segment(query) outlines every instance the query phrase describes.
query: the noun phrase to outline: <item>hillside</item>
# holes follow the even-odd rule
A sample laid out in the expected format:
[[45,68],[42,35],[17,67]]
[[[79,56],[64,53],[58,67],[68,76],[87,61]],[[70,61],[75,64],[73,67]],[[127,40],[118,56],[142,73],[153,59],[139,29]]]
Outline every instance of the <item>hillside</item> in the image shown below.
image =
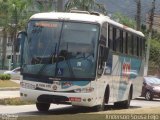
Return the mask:
[[[104,4],[105,4],[106,7],[109,14],[113,14],[117,12],[123,13],[125,15],[132,18],[135,18],[136,12],[136,6],[137,8],[135,0],[96,0],[98,1]],[[142,17],[144,22],[146,14],[150,11],[152,2],[152,0],[141,0],[142,4]],[[156,13],[159,13],[160,15],[160,0],[157,0],[156,3]]]

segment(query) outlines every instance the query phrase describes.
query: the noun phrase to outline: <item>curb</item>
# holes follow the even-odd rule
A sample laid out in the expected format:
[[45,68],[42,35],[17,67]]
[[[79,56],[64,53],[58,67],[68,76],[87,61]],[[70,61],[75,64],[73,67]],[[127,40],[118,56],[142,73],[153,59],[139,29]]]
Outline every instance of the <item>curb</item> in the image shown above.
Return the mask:
[[0,88],[0,91],[17,91],[21,88],[17,87],[7,87],[3,88]]

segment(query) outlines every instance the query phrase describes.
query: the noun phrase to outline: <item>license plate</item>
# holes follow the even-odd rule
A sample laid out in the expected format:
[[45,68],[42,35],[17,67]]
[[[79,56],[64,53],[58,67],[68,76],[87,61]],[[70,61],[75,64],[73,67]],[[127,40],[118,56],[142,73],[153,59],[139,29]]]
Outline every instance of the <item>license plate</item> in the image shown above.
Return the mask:
[[81,98],[75,97],[70,97],[69,100],[73,102],[81,102]]

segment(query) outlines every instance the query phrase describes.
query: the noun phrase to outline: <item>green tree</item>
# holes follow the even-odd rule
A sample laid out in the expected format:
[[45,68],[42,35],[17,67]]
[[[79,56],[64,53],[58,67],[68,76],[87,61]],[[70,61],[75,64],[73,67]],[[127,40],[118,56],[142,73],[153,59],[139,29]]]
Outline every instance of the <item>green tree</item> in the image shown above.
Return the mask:
[[75,9],[87,11],[95,11],[95,10],[104,13],[102,14],[106,14],[106,9],[104,5],[100,3],[99,3],[95,0],[68,0],[66,4],[65,5],[65,10],[68,11],[71,9]]
[[135,20],[132,19],[120,13],[117,13],[113,15],[113,19],[117,20],[122,24],[132,28],[135,28],[136,27],[136,23]]
[[2,28],[3,39],[2,44],[2,59],[1,66],[3,70],[4,68],[6,56],[6,52],[7,38],[7,31],[8,17],[8,6],[9,8],[8,1],[6,0],[0,0],[0,24]]
[[159,39],[153,38],[155,39],[151,39],[151,43],[150,54],[150,65],[151,69],[154,68],[160,68],[160,43]]
[[13,61],[15,65],[16,57],[15,47],[16,37],[17,31],[23,29],[25,25],[24,23],[26,23],[28,17],[27,13],[29,2],[26,0],[0,0],[0,18],[1,20],[0,25],[3,29],[3,38],[2,59],[2,69],[4,68],[4,64],[6,59],[6,50],[7,38],[7,34],[9,33],[12,39],[13,45]]
[[42,12],[56,11],[56,7],[57,3],[58,2],[63,0],[30,0],[30,5],[32,8],[33,13]]

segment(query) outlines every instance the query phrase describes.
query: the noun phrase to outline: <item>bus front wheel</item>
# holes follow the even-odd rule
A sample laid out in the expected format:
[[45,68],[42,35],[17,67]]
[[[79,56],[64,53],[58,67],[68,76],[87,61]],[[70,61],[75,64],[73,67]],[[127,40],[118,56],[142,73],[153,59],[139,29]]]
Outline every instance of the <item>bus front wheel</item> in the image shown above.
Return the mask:
[[104,111],[105,109],[105,104],[108,104],[110,91],[109,87],[108,85],[105,91],[104,97],[101,105],[96,106],[96,111]]
[[49,110],[50,104],[51,103],[41,103],[37,102],[36,105],[36,106],[38,110],[38,111],[43,112],[45,112]]

